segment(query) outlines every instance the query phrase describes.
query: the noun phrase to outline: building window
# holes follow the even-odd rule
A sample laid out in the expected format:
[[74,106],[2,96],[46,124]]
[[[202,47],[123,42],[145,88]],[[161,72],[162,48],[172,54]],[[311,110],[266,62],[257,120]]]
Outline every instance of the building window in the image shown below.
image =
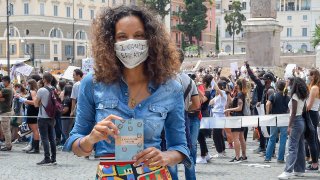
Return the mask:
[[66,45],[65,48],[65,56],[72,56],[72,45]]
[[126,0],[123,0],[123,5],[126,5]]
[[116,0],[113,0],[112,5],[113,6],[117,5],[116,4]]
[[287,4],[286,5],[286,11],[295,11],[295,2],[294,1],[296,0],[288,0]]
[[246,52],[246,48],[241,48],[241,52],[244,53]]
[[105,3],[105,0],[102,0],[102,3]]
[[44,13],[45,7],[44,3],[40,3],[40,15],[44,16]]
[[77,46],[77,55],[80,56],[84,56],[85,54],[85,47],[83,46]]
[[307,37],[307,28],[302,28],[302,35],[303,37]]
[[94,10],[90,10],[90,18],[93,19],[94,19]]
[[85,40],[86,38],[86,33],[84,31],[80,31],[76,33],[76,39],[81,40]]
[[10,44],[10,54],[12,55],[16,54],[17,50],[17,45],[15,44]]
[[58,45],[56,44],[54,44],[54,53],[55,55],[58,54]]
[[54,16],[58,16],[58,6],[56,5],[52,6],[54,7]]
[[287,28],[287,37],[292,37],[292,28]]
[[212,32],[212,22],[210,20],[210,27],[209,25],[210,29],[210,32]]
[[29,44],[24,44],[24,54],[26,55],[30,54],[30,48]]
[[72,38],[72,36],[71,32],[67,32],[66,38]]
[[221,9],[221,4],[216,4],[216,9],[219,10]]
[[4,54],[3,53],[2,50],[3,52],[2,45],[3,44],[0,44],[0,55]]
[[14,37],[18,35],[17,34],[14,28],[12,27],[10,27],[9,31],[9,35],[10,37]]
[[308,16],[307,15],[303,15],[303,20],[306,21],[308,20]]
[[68,6],[66,8],[66,15],[67,17],[71,17],[71,8],[72,7]]
[[45,44],[40,44],[40,55],[45,55]]
[[55,28],[51,31],[50,36],[50,37],[61,38],[61,31],[59,29]]
[[83,17],[83,9],[81,8],[79,8],[79,19],[82,19]]
[[301,0],[301,10],[310,10],[310,8],[311,0]]
[[227,53],[231,52],[231,46],[229,45],[228,44],[225,48],[225,52],[227,52]]
[[287,20],[290,21],[292,20],[292,16],[287,16]]
[[247,3],[246,2],[242,2],[242,10],[246,10]]
[[24,3],[24,15],[28,15],[29,13],[29,3]]
[[11,3],[9,9],[9,11],[10,15],[14,15],[14,4]]
[[301,48],[305,53],[307,51],[308,47],[306,44],[302,44],[301,47]]
[[292,45],[288,44],[287,44],[286,48],[290,53],[292,50]]

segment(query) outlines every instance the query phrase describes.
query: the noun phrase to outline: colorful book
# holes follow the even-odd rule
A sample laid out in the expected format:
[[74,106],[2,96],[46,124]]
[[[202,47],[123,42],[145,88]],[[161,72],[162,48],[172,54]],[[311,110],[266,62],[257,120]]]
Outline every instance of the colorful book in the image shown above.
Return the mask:
[[142,151],[144,148],[144,125],[143,120],[135,119],[129,119],[125,120],[119,120],[115,121],[115,123],[118,128],[120,132],[120,133],[115,140],[115,160],[118,161],[132,161],[134,156],[138,153]]

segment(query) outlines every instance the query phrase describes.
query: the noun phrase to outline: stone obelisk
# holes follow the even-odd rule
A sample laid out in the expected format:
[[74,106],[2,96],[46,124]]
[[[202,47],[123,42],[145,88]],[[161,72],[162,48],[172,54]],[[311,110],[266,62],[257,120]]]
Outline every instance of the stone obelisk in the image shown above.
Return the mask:
[[269,67],[278,66],[280,65],[280,34],[283,28],[276,19],[277,14],[276,9],[276,0],[251,0],[251,16],[244,24],[244,28],[246,40],[246,58],[250,64],[257,66]]

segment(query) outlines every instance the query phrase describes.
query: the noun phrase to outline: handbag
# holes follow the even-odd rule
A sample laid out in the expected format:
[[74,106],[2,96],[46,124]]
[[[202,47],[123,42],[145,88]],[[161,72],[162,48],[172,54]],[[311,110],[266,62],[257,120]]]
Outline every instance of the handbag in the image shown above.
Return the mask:
[[19,129],[18,133],[20,137],[22,137],[28,135],[32,133],[32,131],[29,126],[26,122],[24,122],[17,128]]
[[303,119],[304,117],[305,123],[305,138],[308,138],[315,134],[315,130],[314,126],[310,117],[310,115],[306,108],[306,103],[305,101],[302,115]]

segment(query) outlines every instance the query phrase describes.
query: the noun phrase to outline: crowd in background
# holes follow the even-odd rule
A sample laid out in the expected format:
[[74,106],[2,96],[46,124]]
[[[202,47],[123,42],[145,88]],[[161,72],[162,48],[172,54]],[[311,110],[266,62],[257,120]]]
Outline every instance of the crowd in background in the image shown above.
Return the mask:
[[[25,141],[29,143],[22,150],[30,154],[40,154],[40,141],[42,144],[45,155],[44,160],[38,163],[39,165],[48,164],[56,164],[56,148],[61,149],[69,135],[70,132],[74,124],[74,118],[78,96],[78,92],[83,73],[79,68],[73,71],[73,81],[62,79],[57,80],[53,75],[47,72],[41,75],[32,75],[24,80],[17,82],[12,81],[9,76],[1,76],[0,110],[1,122],[0,135],[1,151],[11,151],[15,143],[23,142]],[[54,94],[57,101],[62,107],[61,111],[56,111],[54,117],[49,117],[47,113],[48,102],[52,100],[51,94]],[[27,135],[19,133],[19,130],[22,131],[24,127],[31,132]],[[52,151],[50,156],[49,148]]]

